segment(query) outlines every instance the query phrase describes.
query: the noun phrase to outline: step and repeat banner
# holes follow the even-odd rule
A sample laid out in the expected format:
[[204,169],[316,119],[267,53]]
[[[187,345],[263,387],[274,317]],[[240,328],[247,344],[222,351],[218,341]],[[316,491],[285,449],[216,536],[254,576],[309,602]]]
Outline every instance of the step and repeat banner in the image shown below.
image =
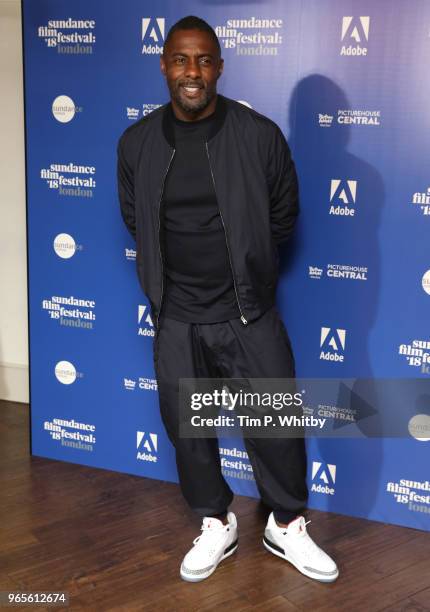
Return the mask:
[[[34,455],[163,480],[177,482],[174,453],[160,419],[152,353],[154,327],[149,306],[137,280],[135,245],[120,216],[116,179],[116,146],[122,131],[170,99],[159,65],[165,34],[179,18],[192,13],[210,22],[220,39],[225,65],[218,91],[270,117],[280,126],[291,146],[300,179],[301,213],[294,238],[281,252],[281,275],[278,288],[278,306],[290,333],[299,377],[404,381],[406,386],[375,385],[385,418],[404,417],[404,435],[385,437],[383,424],[369,435],[363,419],[357,437],[307,439],[310,507],[422,529],[430,530],[430,390],[430,315],[430,79],[430,3],[424,1],[306,0],[227,3],[220,1],[142,1],[23,0],[28,223],[31,395],[31,448]],[[220,439],[220,453],[224,473],[235,493],[259,497],[242,439]],[[357,384],[346,403],[326,402],[308,409],[341,425],[353,421],[360,390]]]

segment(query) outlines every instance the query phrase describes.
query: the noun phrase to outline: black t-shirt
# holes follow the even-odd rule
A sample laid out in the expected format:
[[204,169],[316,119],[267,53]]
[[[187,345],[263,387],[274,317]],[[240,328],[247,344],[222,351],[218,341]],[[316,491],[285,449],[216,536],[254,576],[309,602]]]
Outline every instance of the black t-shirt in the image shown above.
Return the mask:
[[163,245],[166,283],[163,306],[165,316],[185,322],[212,323],[240,317],[234,287],[225,234],[217,202],[205,144],[215,114],[198,121],[190,122],[179,120],[172,113],[176,151],[166,179],[162,204],[163,222]]

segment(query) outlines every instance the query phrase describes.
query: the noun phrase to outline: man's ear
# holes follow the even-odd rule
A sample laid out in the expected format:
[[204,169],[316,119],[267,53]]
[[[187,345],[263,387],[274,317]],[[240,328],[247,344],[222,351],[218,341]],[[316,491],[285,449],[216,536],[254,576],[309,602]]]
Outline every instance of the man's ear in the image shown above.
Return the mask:
[[166,75],[166,66],[165,61],[163,55],[161,55],[160,58],[160,67],[161,71],[164,76]]
[[218,72],[218,78],[220,77],[223,71],[224,65],[224,61],[221,57],[220,60]]

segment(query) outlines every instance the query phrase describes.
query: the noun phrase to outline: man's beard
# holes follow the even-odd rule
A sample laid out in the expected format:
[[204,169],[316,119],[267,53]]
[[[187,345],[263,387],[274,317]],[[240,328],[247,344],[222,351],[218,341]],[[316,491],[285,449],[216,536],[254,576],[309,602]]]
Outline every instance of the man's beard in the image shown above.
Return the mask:
[[201,88],[202,95],[197,100],[189,99],[183,94],[181,85],[175,84],[170,90],[171,97],[184,112],[196,112],[203,111],[209,104],[216,94],[216,89]]

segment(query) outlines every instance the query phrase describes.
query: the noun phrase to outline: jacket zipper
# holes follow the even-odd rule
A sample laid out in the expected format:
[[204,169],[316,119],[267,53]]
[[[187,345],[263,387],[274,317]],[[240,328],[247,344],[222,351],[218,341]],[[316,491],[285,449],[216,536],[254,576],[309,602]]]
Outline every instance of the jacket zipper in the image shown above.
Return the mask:
[[158,233],[159,247],[159,251],[161,266],[161,293],[158,313],[157,316],[157,330],[159,326],[159,320],[161,311],[162,303],[164,288],[164,278],[163,261],[161,249],[161,238],[160,240],[161,232],[161,204],[164,191],[165,181],[173,159],[176,150],[173,149],[167,168],[164,174],[158,206],[158,214],[159,222]]
[[[248,322],[243,314],[240,303],[236,286],[235,276],[231,258],[227,234],[222,214],[220,208],[217,196],[216,196],[219,212],[224,231],[229,261],[232,273],[233,283],[236,297],[238,306],[241,315],[240,319],[245,326]],[[208,145],[207,140],[205,143],[209,166],[213,184],[216,195],[216,187],[209,154]]]

